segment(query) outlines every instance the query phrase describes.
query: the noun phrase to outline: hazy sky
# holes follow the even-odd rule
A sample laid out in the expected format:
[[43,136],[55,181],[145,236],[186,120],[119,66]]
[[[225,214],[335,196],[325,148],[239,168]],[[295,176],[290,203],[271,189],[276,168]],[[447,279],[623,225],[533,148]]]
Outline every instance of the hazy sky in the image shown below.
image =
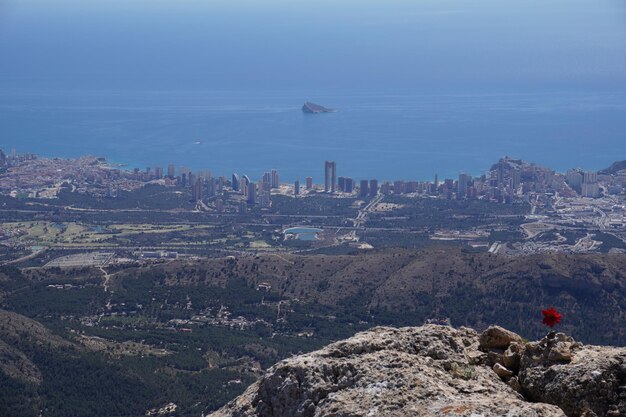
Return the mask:
[[230,89],[348,89],[385,91],[467,89],[544,89],[597,88],[626,89],[626,3],[621,0],[435,0],[377,0],[289,1],[141,0],[0,0],[0,87],[65,88]]

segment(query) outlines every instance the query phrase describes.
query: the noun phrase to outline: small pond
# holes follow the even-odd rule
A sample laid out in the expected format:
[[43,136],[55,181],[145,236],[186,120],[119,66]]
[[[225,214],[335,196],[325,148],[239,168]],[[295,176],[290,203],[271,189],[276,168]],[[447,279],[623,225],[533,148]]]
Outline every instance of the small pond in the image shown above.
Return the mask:
[[317,239],[317,234],[323,230],[317,228],[299,227],[294,227],[284,230],[283,232],[285,236],[290,235],[295,235],[296,239],[306,241],[313,241]]

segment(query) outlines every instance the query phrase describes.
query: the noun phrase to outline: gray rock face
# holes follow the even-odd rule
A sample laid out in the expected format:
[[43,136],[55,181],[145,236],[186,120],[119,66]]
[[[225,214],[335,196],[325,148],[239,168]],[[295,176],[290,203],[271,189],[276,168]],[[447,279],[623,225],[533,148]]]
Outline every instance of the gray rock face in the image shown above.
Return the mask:
[[555,405],[528,402],[485,364],[485,354],[479,350],[479,335],[471,329],[431,325],[415,328],[375,328],[312,353],[287,359],[270,368],[262,378],[247,389],[245,393],[215,413],[213,417],[279,417],[295,416],[299,417],[434,416],[530,417],[565,416],[564,412]]
[[523,343],[522,337],[510,331],[499,326],[491,326],[480,335],[480,347],[487,350],[490,349],[507,349],[512,342]]
[[519,380],[526,396],[529,400],[555,404],[559,405],[568,416],[582,416],[587,417],[598,416],[626,416],[626,348],[591,346],[583,346],[562,334],[558,333],[547,337],[538,342],[527,344],[521,360],[521,368],[519,374]]

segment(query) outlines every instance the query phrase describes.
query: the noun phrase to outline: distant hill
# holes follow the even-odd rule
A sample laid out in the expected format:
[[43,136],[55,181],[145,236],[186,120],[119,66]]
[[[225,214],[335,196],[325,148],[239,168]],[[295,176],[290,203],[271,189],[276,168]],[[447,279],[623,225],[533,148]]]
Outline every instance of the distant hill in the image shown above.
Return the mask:
[[622,170],[626,170],[626,160],[621,160],[623,161],[617,161],[615,162],[609,167],[598,172],[601,174],[613,174],[613,175]]
[[[528,337],[540,337],[545,331],[538,316],[540,308],[553,305],[566,314],[563,329],[586,343],[626,345],[626,329],[623,325],[626,311],[626,254],[543,254],[521,257],[511,257],[486,253],[471,253],[458,249],[401,250],[397,249],[356,255],[334,256],[261,255],[254,257],[243,257],[233,261],[218,259],[193,262],[177,262],[152,267],[152,272],[166,286],[224,285],[235,277],[244,277],[251,287],[265,282],[282,297],[293,298],[323,306],[335,315],[357,317],[372,324],[397,325],[417,325],[428,319],[449,318],[453,325],[466,325],[481,329],[492,323],[503,325]],[[130,270],[118,274],[121,280],[132,279],[138,271]]]

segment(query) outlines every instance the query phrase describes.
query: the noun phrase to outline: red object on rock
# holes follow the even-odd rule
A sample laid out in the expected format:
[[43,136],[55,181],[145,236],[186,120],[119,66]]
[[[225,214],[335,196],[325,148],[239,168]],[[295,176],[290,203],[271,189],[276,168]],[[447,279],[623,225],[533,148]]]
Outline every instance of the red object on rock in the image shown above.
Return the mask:
[[543,324],[544,324],[552,328],[556,324],[560,323],[562,316],[561,314],[557,312],[554,307],[549,308],[551,309],[546,310],[542,310],[543,318]]

